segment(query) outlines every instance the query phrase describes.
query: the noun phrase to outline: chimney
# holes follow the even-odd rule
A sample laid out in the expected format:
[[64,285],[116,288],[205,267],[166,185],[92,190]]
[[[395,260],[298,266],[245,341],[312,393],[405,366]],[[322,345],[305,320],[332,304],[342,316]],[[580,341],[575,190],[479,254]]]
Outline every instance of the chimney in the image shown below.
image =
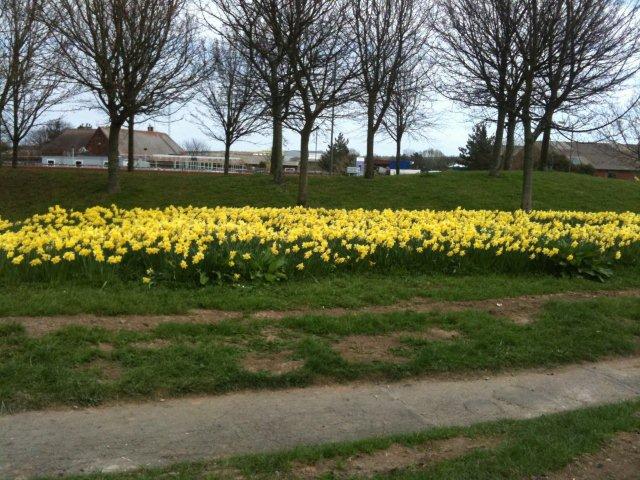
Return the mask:
[[148,127],[148,132],[152,132],[154,131],[154,127],[150,125]]

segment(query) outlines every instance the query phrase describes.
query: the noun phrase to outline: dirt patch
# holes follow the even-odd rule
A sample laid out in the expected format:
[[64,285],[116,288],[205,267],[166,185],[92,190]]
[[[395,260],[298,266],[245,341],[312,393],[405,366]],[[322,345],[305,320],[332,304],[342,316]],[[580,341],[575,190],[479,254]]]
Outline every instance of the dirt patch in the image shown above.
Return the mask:
[[98,358],[91,361],[78,367],[78,369],[86,371],[89,370],[97,370],[100,374],[101,379],[107,381],[115,381],[121,378],[122,374],[122,369],[119,364],[102,358]]
[[98,344],[98,348],[101,352],[108,353],[113,351],[114,350],[114,346],[108,343],[104,343],[102,342]]
[[421,446],[411,447],[393,443],[389,448],[368,454],[360,454],[344,459],[338,460],[334,459],[321,461],[311,465],[293,464],[293,478],[312,479],[331,473],[336,478],[349,478],[354,476],[366,478],[418,467],[427,467],[442,461],[459,457],[477,449],[494,447],[499,443],[499,439],[487,438],[478,438],[457,437],[449,439],[434,441]]
[[451,331],[438,328],[432,328],[425,332],[394,332],[390,334],[380,335],[352,335],[344,337],[340,341],[333,345],[333,349],[342,356],[345,360],[355,362],[364,362],[379,361],[392,362],[396,363],[405,360],[393,351],[402,346],[402,340],[406,338],[435,341],[449,340],[459,336],[458,331]]
[[153,340],[137,342],[130,344],[131,347],[139,349],[152,350],[160,349],[168,347],[172,344],[170,341],[162,339],[155,339]]
[[419,332],[416,336],[415,332],[411,332],[409,336],[420,339],[427,340],[449,340],[460,337],[460,333],[454,330],[447,330],[435,327],[434,327],[425,332]]
[[521,325],[527,324],[533,321],[536,315],[545,304],[552,300],[585,300],[604,297],[633,297],[640,296],[640,288],[630,290],[590,292],[567,292],[552,294],[472,301],[442,301],[420,298],[385,306],[373,306],[356,309],[333,308],[313,310],[269,311],[256,312],[253,316],[259,318],[279,319],[303,315],[315,315],[338,316],[356,313],[387,313],[408,310],[421,313],[426,312],[455,312],[467,310],[480,310],[498,316],[507,318]]
[[640,476],[640,432],[625,432],[619,434],[600,451],[590,455],[582,455],[560,471],[551,473],[544,476],[532,477],[536,480],[591,480],[596,479],[619,480],[638,480]]
[[268,343],[274,344],[288,337],[290,338],[293,334],[293,332],[285,330],[284,329],[272,326],[267,326],[260,331],[261,338]]
[[87,315],[59,316],[45,317],[8,317],[0,318],[0,323],[18,323],[24,326],[28,334],[35,337],[42,336],[67,326],[77,325],[100,328],[112,331],[124,329],[135,331],[148,331],[164,323],[209,323],[213,324],[230,319],[239,319],[243,317],[242,312],[210,311],[192,311],[186,315],[148,315],[105,316]]
[[252,373],[267,372],[276,375],[280,375],[294,371],[300,368],[304,365],[304,361],[291,359],[292,351],[283,351],[275,353],[256,353],[252,352],[247,354],[242,361],[242,365],[244,369]]
[[[410,310],[417,312],[453,312],[473,309],[510,319],[519,324],[531,323],[544,304],[551,300],[585,300],[604,297],[633,297],[640,296],[640,289],[633,290],[590,292],[571,292],[533,296],[523,296],[510,298],[474,301],[438,301],[420,298],[385,306],[371,306],[358,309],[335,308],[319,309],[306,309],[279,311],[270,310],[253,313],[250,318],[275,320],[304,315],[340,316],[361,313],[385,313]],[[105,316],[87,315],[40,317],[8,317],[0,318],[0,323],[18,323],[24,326],[29,335],[40,336],[70,325],[78,325],[103,328],[109,330],[117,330],[124,329],[138,331],[148,331],[163,323],[218,323],[225,320],[244,318],[243,312],[211,310],[195,310],[185,315],[149,315]]]
[[523,325],[531,323],[546,303],[553,300],[567,301],[584,300],[606,297],[633,297],[640,296],[640,290],[635,290],[588,292],[568,292],[552,294],[529,296],[522,296],[509,298],[472,301],[461,301],[443,302],[418,299],[409,303],[406,308],[419,312],[439,311],[444,312],[454,312],[468,310],[480,310],[495,316],[506,318],[518,324]]

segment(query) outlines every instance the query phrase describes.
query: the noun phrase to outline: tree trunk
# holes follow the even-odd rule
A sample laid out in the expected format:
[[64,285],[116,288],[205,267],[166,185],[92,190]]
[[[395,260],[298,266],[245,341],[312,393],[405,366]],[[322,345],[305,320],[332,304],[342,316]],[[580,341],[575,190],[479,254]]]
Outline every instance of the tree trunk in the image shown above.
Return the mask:
[[375,136],[374,125],[375,107],[375,103],[370,100],[367,110],[367,140],[366,147],[365,170],[365,178],[370,179],[374,178],[374,140]]
[[122,126],[122,123],[111,122],[109,131],[108,148],[108,181],[107,190],[110,195],[118,192],[120,188],[119,185],[118,171],[119,167],[119,137]]
[[273,134],[270,171],[273,176],[274,182],[280,184],[283,180],[283,167],[282,163],[283,145],[283,136],[282,103],[277,95],[272,95],[272,136]]
[[12,168],[17,168],[18,161],[18,157],[19,137],[20,136],[19,129],[18,121],[19,113],[19,100],[17,87],[14,87],[13,102],[13,119],[12,154]]
[[230,154],[231,142],[227,139],[225,142],[225,149],[224,158],[223,171],[224,175],[228,175],[229,174],[230,164]]
[[531,126],[531,119],[527,112],[523,117],[524,140],[523,155],[523,183],[521,208],[527,212],[531,211],[533,207],[533,192],[532,188],[533,182],[533,176],[534,164],[533,153],[534,139]]
[[18,163],[18,159],[19,143],[17,139],[17,136],[14,136],[14,138],[12,142],[12,168],[17,168]]
[[551,125],[551,117],[546,121],[543,133],[543,137],[541,147],[539,167],[540,170],[548,170],[550,166],[549,155],[550,147]]
[[283,123],[281,119],[274,119],[274,133],[273,131],[274,138],[272,154],[272,166],[274,182],[280,185],[283,181]]
[[308,200],[308,173],[309,151],[309,144],[311,133],[311,128],[304,128],[301,133],[300,140],[300,156],[299,179],[299,183],[297,203],[300,206],[307,206]]
[[510,170],[511,168],[515,146],[515,133],[517,126],[517,118],[515,114],[509,114],[507,125],[507,137],[506,144],[504,152],[503,165],[503,169],[506,171]]
[[496,128],[495,139],[492,151],[491,167],[489,172],[490,176],[496,177],[499,176],[503,167],[502,154],[502,146],[504,133],[506,113],[506,109],[502,106],[498,108],[498,114]]
[[131,115],[128,122],[128,159],[127,170],[130,172],[134,170],[134,146],[135,148],[134,139],[134,119],[135,121],[134,115]]
[[396,175],[400,176],[400,167],[401,147],[402,137],[399,133],[397,136],[396,145]]

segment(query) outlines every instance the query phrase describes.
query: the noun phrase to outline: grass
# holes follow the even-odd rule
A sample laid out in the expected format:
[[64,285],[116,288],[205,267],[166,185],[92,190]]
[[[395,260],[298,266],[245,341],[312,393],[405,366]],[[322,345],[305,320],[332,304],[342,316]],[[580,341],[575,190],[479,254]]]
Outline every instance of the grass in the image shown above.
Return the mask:
[[[529,273],[519,275],[470,273],[445,275],[437,272],[342,273],[320,279],[306,278],[274,285],[258,284],[241,287],[227,285],[192,288],[161,284],[148,289],[139,284],[116,279],[103,285],[71,280],[40,283],[2,282],[0,290],[0,316],[75,314],[81,313],[122,314],[182,313],[193,308],[215,308],[229,310],[283,309],[331,306],[357,307],[368,304],[386,304],[416,296],[444,299],[471,299],[572,290],[588,290],[636,287],[640,285],[637,267],[621,269],[604,285],[578,279],[567,279]],[[20,169],[0,168],[0,216],[16,220],[44,210],[55,204],[77,209],[114,203],[122,207],[160,207],[171,205],[287,206],[294,204],[297,179],[288,177],[284,186],[275,186],[267,176],[220,176],[209,174],[187,174],[148,172],[121,172],[122,192],[108,197],[104,192],[106,172],[97,170],[26,168]],[[519,207],[521,172],[508,172],[500,179],[492,179],[484,172],[446,172],[427,176],[377,177],[373,181],[339,176],[310,178],[311,206],[343,208],[368,208],[449,209],[458,207],[512,210]],[[630,210],[637,211],[640,204],[640,186],[632,182],[615,181],[581,175],[550,172],[536,172],[535,185],[536,206],[541,209]]]
[[[475,310],[452,313],[417,313],[407,312],[351,315],[342,317],[302,316],[281,320],[233,319],[214,324],[165,323],[144,331],[122,329],[117,331],[77,325],[68,326],[39,337],[29,336],[21,324],[5,322],[0,327],[0,395],[5,412],[59,405],[96,405],[113,399],[176,396],[194,393],[219,393],[233,390],[305,386],[318,382],[381,379],[395,380],[418,375],[461,373],[556,365],[636,354],[640,351],[640,298],[603,298],[581,302],[552,302],[546,305],[532,324],[522,325]],[[396,341],[383,356],[348,360],[334,348],[349,335],[373,335],[396,333]],[[301,367],[281,374],[247,369],[243,361],[247,355],[257,356],[262,367],[267,364],[265,357],[299,361]],[[426,339],[424,334],[434,328],[457,332],[458,336],[445,340]]]
[[[531,420],[492,422],[465,428],[438,428],[415,434],[365,440],[356,442],[297,448],[289,452],[237,457],[215,461],[175,465],[167,468],[116,474],[100,474],[69,477],[75,480],[148,480],[160,478],[170,478],[178,480],[247,478],[258,479],[293,479],[292,465],[309,465],[328,460],[334,461],[338,466],[354,455],[371,453],[383,450],[396,443],[410,447],[426,445],[434,441],[462,436],[471,437],[494,437],[502,440],[493,448],[475,450],[455,458],[378,476],[375,478],[439,480],[463,479],[492,480],[536,477],[562,468],[579,455],[598,451],[616,433],[640,429],[640,402],[629,402],[616,405],[604,406],[551,415]],[[336,478],[330,474],[325,479]]]
[[[0,168],[0,216],[16,220],[45,210],[56,203],[68,208],[83,209],[90,206],[116,204],[123,208],[140,207],[151,208],[172,205],[216,206],[290,206],[295,204],[297,179],[289,176],[283,186],[275,186],[267,175],[225,177],[209,174],[188,174],[149,172],[121,172],[121,193],[110,196],[105,193],[106,172],[98,170],[52,169],[39,168],[16,169]],[[358,208],[453,209],[459,206],[466,208],[513,210],[519,208],[522,177],[521,172],[508,172],[500,179],[489,178],[486,172],[446,172],[425,176],[377,177],[373,180],[349,177],[313,177],[309,178],[310,206],[334,208]],[[553,172],[534,172],[534,202],[537,209],[637,211],[640,205],[640,185],[633,182],[616,181],[582,175]]]
[[640,272],[637,267],[618,269],[613,277],[603,284],[584,279],[535,274],[512,275],[491,273],[470,275],[420,274],[401,271],[391,271],[386,274],[366,273],[337,274],[321,278],[308,278],[276,284],[260,283],[242,286],[224,284],[199,288],[190,288],[159,284],[150,288],[138,283],[117,282],[105,285],[67,282],[61,283],[4,284],[0,290],[0,316],[36,316],[69,315],[85,313],[108,315],[147,314],[181,314],[193,309],[214,309],[234,311],[280,310],[335,307],[356,308],[368,305],[385,305],[416,297],[432,298],[438,300],[477,300],[570,291],[589,291],[640,288]]

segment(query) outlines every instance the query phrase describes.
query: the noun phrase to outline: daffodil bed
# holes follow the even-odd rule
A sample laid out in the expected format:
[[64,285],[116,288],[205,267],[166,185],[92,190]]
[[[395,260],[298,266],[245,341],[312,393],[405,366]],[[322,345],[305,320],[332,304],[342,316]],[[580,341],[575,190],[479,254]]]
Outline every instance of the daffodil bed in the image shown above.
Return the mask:
[[547,270],[588,276],[602,279],[610,274],[610,267],[617,262],[635,262],[640,252],[640,215],[634,213],[537,211],[531,213],[456,209],[452,211],[337,210],[292,208],[201,208],[131,209],[92,207],[83,212],[66,210],[57,206],[44,213],[16,223],[0,220],[0,277],[43,280],[65,277],[99,280],[113,274],[149,284],[167,280],[203,284],[216,281],[245,282],[253,280],[273,281],[297,275],[322,274],[339,269],[369,269],[399,267],[439,272],[472,269],[491,271]]

